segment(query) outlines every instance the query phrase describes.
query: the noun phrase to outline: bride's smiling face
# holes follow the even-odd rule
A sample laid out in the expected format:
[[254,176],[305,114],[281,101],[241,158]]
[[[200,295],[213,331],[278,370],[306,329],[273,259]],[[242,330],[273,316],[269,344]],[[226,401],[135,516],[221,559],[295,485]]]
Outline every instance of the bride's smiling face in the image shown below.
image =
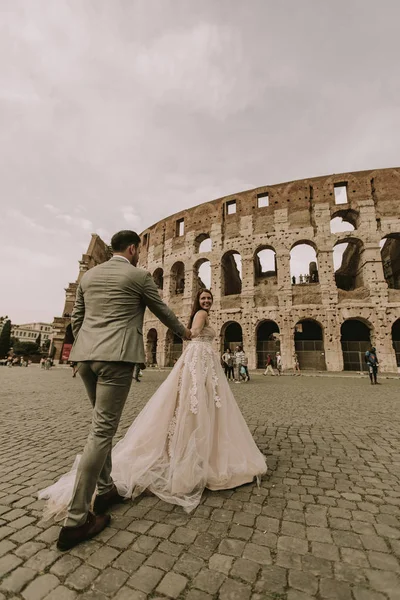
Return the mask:
[[200,295],[199,302],[201,309],[206,310],[208,313],[211,308],[213,303],[213,301],[212,297],[208,292],[204,292]]

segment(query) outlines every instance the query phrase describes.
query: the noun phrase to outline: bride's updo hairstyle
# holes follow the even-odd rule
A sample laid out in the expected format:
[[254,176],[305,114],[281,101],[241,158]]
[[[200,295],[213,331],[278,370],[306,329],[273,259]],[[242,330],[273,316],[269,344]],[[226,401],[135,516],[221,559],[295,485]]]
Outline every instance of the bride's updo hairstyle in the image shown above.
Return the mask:
[[212,293],[209,289],[203,288],[197,292],[193,305],[188,325],[189,330],[190,329],[193,323],[194,317],[199,310],[202,310],[200,304],[200,298],[203,293],[208,293],[211,297],[213,303],[213,295]]

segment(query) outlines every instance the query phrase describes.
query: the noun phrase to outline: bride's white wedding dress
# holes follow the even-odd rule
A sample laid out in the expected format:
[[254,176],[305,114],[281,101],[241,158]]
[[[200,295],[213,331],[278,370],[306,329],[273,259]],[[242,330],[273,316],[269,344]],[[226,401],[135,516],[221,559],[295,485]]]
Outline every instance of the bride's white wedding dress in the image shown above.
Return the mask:
[[[219,357],[212,347],[215,331],[207,324],[199,336],[189,342],[170,374],[148,402],[127,431],[123,439],[117,443],[112,452],[112,477],[120,494],[128,498],[134,498],[147,489],[164,501],[182,506],[188,513],[199,504],[204,489],[217,490],[230,489],[252,481],[254,477],[258,478],[267,471],[265,458],[257,447],[235,400],[221,366]],[[40,492],[39,497],[48,500],[45,510],[45,518],[65,516],[73,490],[78,458],[71,471],[51,486]]]

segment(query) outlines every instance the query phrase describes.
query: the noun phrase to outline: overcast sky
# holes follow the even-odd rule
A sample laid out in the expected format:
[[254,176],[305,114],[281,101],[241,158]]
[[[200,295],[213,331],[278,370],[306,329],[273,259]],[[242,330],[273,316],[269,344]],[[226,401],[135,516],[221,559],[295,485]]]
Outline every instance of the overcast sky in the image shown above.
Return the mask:
[[123,228],[142,229],[178,210],[256,186],[339,172],[400,165],[400,35],[400,3],[396,0],[281,0],[106,0],[0,0],[0,177],[1,199],[0,226],[0,315],[8,314],[15,323],[40,320],[49,321],[62,313],[65,287],[78,276],[78,262],[94,231],[108,241],[112,233]]

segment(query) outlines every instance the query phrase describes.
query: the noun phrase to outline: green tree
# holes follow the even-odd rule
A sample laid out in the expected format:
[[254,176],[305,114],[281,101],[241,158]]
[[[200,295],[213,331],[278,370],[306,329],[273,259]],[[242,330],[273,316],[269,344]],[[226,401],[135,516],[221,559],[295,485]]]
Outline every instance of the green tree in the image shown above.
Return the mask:
[[50,339],[46,339],[48,340],[45,340],[42,346],[42,349],[46,351],[48,351],[50,347]]
[[40,353],[40,349],[35,342],[18,341],[13,348],[14,354],[18,356],[31,356]]
[[36,339],[36,344],[40,349],[41,345],[41,341],[42,339],[41,337],[41,333],[39,333]]
[[11,344],[11,321],[6,317],[1,317],[0,322],[0,358],[6,357],[9,351]]

